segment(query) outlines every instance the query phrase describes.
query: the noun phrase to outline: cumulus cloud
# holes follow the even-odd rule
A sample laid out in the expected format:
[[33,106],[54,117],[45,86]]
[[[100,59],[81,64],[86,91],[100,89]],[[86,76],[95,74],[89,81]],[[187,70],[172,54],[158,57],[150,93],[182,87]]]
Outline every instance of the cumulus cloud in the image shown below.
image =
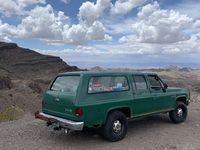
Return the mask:
[[0,19],[0,31],[1,35],[6,36],[15,36],[17,33],[17,28],[15,26],[7,24],[8,23],[3,23]]
[[177,54],[181,55],[190,54],[200,54],[200,37],[198,29],[199,29],[199,20],[195,20],[191,18],[184,14],[180,14],[179,12],[172,10],[168,10],[160,9],[159,3],[155,2],[152,4],[148,4],[142,7],[138,13],[134,23],[132,22],[133,33],[123,36],[118,40],[119,44],[114,48],[116,52],[118,46],[122,53],[153,55],[172,55]]
[[53,42],[57,41],[61,42],[62,40],[62,34],[63,28],[68,19],[68,17],[64,15],[64,13],[60,11],[56,13],[54,11],[51,5],[46,5],[45,7],[39,6],[37,6],[30,11],[29,11],[27,16],[26,17],[22,19],[21,23],[16,26],[5,23],[0,22],[0,32],[4,34],[4,35],[17,37],[22,38],[38,38],[42,40],[50,41],[52,40]]
[[[8,25],[10,24],[0,22],[0,32],[7,36],[7,37],[12,36],[23,38],[37,38],[42,40],[48,43],[54,44],[66,43],[78,45],[81,44],[85,44],[87,41],[92,40],[110,40],[112,39],[109,35],[105,33],[105,28],[101,22],[97,20],[94,20],[92,24],[90,24],[90,25],[83,21],[81,21],[77,24],[70,24],[69,17],[65,16],[64,12],[60,11],[55,11],[51,5],[47,4],[46,6],[37,6],[32,9],[28,12],[27,13],[26,17],[23,18],[20,24],[16,25]],[[98,11],[103,10],[104,10],[102,4],[104,4],[104,0],[102,2],[101,0],[96,2],[98,3],[94,6],[98,8]]]
[[133,29],[136,33],[137,34],[137,38],[140,42],[155,43],[172,43],[180,41],[186,40],[189,38],[184,32],[185,29],[191,28],[193,21],[193,19],[184,14],[179,14],[181,13],[171,10],[166,10],[160,9],[159,4],[156,2],[152,3],[154,4],[149,4],[143,7],[142,8],[138,14],[138,21],[134,24],[133,25]]
[[132,9],[137,7],[141,5],[142,4],[144,4],[145,0],[117,0],[113,6],[112,4],[111,13],[114,14],[125,14],[131,11]]
[[160,44],[158,43],[156,44],[142,43],[135,41],[129,41],[125,43],[124,41],[121,43],[113,45],[98,45],[97,47],[100,49],[106,50],[106,49],[110,51],[107,53],[122,54],[131,54],[150,55],[168,55],[172,56],[177,54],[181,55],[185,55],[194,54],[199,55],[200,53],[200,34],[196,34],[192,36],[191,35],[190,39],[184,41],[180,41],[175,43],[168,44],[168,43],[163,44],[165,43]]
[[102,16],[105,10],[110,7],[110,0],[97,0],[96,4],[92,2],[86,1],[88,2],[84,2],[79,9],[79,13],[78,15],[81,22],[84,22],[87,26],[91,26],[100,16]]
[[[121,1],[117,1],[113,6],[110,0],[97,0],[96,3],[88,1],[85,2],[80,6],[78,15],[79,21],[77,24],[70,24],[69,17],[65,16],[64,12],[60,11],[56,12],[50,4],[45,4],[47,2],[44,0],[38,0],[34,1],[26,0],[19,0],[15,1],[11,0],[7,0],[9,1],[0,6],[0,11],[3,12],[3,15],[19,15],[23,14],[21,22],[17,25],[12,25],[5,23],[1,22],[0,26],[0,30],[6,37],[12,36],[22,38],[35,38],[40,39],[46,42],[51,44],[55,44],[68,43],[77,45],[84,44],[88,41],[95,40],[112,40],[112,37],[106,32],[108,31],[101,20],[105,14],[109,14],[110,10],[120,9],[120,5],[125,6]],[[141,1],[127,1],[131,4],[131,8],[127,9],[132,9],[134,4],[135,5],[139,4]],[[35,6],[30,10],[26,10],[27,6],[28,7],[37,4],[44,4],[46,5],[39,5]],[[70,0],[61,0],[61,2],[68,3]],[[26,13],[23,12],[26,11]]]
[[21,24],[18,25],[17,28],[20,32],[17,33],[17,36],[22,37],[28,37],[46,39],[57,39],[57,40],[61,39],[61,35],[64,24],[65,23],[67,22],[68,18],[68,17],[64,15],[64,13],[60,11],[56,13],[55,14],[51,5],[47,5],[46,7],[37,6],[29,12],[27,17],[26,17],[22,20]]
[[105,29],[102,23],[98,21],[95,21],[92,26],[88,29],[87,36],[88,39],[92,39],[96,40],[100,39],[104,39],[105,34],[103,33],[105,33]]
[[105,29],[102,23],[98,21],[96,21],[89,27],[88,27],[83,24],[72,25],[72,27],[68,28],[66,28],[63,32],[63,37],[65,42],[71,43],[77,45],[83,44],[90,40],[110,40],[113,38],[105,33]]
[[79,25],[72,25],[72,27],[66,30],[65,29],[63,33],[64,41],[66,42],[79,45],[80,44],[86,43],[85,42],[86,40],[85,36],[86,38],[86,32],[87,32],[85,28],[82,26],[78,24]]
[[194,28],[200,28],[200,20],[196,20],[198,21],[195,21],[194,26]]
[[2,35],[0,32],[0,41],[7,42],[11,42],[12,40],[7,37],[8,36]]
[[44,4],[47,2],[44,0],[5,0],[7,1],[3,0],[0,0],[0,12],[3,14],[7,16],[16,15],[23,15],[25,12],[25,8],[27,8],[29,6],[37,4]]

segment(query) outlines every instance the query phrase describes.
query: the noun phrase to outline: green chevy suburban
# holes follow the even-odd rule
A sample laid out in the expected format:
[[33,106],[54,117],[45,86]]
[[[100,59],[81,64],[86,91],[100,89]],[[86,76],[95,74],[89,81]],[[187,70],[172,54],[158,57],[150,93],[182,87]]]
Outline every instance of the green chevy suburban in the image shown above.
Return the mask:
[[188,90],[182,88],[168,87],[166,83],[161,80],[156,74],[152,73],[128,72],[104,71],[82,71],[78,72],[73,72],[61,73],[57,75],[48,88],[48,89],[44,95],[42,102],[42,112],[36,112],[34,117],[46,121],[47,125],[51,125],[56,129],[60,129],[64,128],[66,132],[70,130],[74,130],[78,131],[83,130],[84,127],[99,127],[103,136],[110,141],[118,141],[122,139],[126,136],[128,124],[128,120],[159,113],[164,113],[169,112],[169,117],[173,123],[180,123],[185,121],[187,116],[187,105],[189,104],[190,94]]

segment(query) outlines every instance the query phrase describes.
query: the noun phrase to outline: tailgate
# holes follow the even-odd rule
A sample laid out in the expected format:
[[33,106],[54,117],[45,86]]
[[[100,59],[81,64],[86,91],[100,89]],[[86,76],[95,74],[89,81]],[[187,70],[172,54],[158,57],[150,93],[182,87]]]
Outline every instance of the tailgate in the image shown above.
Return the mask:
[[50,87],[45,94],[43,98],[43,102],[42,111],[45,113],[56,116],[68,119],[76,120],[76,118],[73,111],[75,107],[76,98],[77,90],[79,82],[80,77],[78,76],[58,76],[54,81]]

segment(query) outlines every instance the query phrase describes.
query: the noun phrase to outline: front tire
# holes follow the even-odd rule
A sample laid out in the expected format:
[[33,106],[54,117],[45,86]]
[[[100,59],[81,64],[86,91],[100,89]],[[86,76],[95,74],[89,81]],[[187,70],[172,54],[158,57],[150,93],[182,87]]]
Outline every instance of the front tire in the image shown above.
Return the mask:
[[171,121],[174,123],[180,123],[185,121],[187,117],[187,113],[188,113],[186,104],[182,103],[184,102],[179,102],[179,100],[176,105],[176,109],[172,111],[169,112],[169,116]]
[[127,132],[128,124],[125,114],[119,111],[114,111],[110,113],[104,126],[102,127],[103,131],[102,130],[104,138],[108,140],[113,142],[121,140],[125,137]]

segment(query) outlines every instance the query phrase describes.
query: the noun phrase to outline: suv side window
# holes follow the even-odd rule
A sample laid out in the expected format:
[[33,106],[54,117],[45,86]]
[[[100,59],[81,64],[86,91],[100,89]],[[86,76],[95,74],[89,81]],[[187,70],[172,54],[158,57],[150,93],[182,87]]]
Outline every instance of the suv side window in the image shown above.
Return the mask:
[[159,76],[153,75],[148,75],[149,82],[152,89],[159,88],[163,87],[162,86],[160,81],[158,77]]
[[105,92],[120,91],[124,91],[129,89],[128,82],[127,83],[127,78],[123,76],[101,76],[97,77],[92,77],[89,82],[88,91],[88,93],[94,93]]
[[137,90],[146,90],[148,88],[147,85],[146,80],[145,82],[145,77],[142,75],[133,75],[134,84],[133,85],[136,89]]

